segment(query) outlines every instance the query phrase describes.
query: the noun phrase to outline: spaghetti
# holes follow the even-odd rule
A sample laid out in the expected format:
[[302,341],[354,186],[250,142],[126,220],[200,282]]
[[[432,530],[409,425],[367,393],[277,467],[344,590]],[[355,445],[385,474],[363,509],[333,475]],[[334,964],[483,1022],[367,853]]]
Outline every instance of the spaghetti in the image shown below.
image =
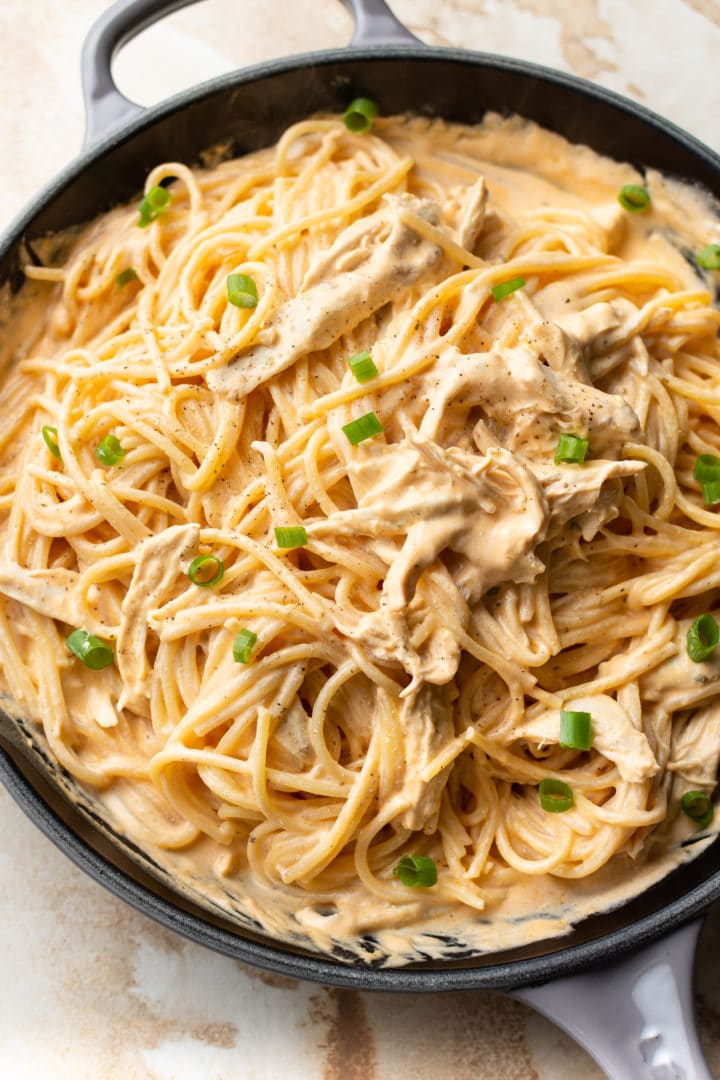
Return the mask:
[[[477,129],[421,119],[381,118],[369,133],[353,133],[335,118],[315,118],[289,128],[276,147],[199,171],[171,162],[152,170],[141,206],[116,208],[73,239],[61,266],[31,268],[2,342],[4,430],[0,434],[0,666],[6,699],[33,724],[66,776],[191,895],[281,937],[392,964],[449,947],[491,948],[565,930],[572,919],[635,890],[681,858],[679,841],[698,827],[679,807],[687,792],[712,795],[720,750],[720,656],[689,657],[687,631],[720,606],[719,510],[693,470],[720,455],[720,313],[712,304],[712,274],[686,258],[720,237],[709,199],[656,174],[646,177],[520,120],[489,117]],[[647,193],[648,206],[617,201],[628,184]]]

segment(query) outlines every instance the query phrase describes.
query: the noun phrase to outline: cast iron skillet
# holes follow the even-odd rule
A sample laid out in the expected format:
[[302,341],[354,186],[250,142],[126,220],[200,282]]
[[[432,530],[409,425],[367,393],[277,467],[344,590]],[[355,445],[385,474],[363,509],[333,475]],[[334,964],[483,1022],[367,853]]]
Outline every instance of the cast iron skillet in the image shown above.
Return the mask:
[[[162,160],[196,161],[203,148],[230,140],[236,154],[273,143],[289,123],[320,110],[339,111],[360,92],[376,99],[383,113],[422,112],[472,124],[488,110],[520,113],[602,153],[699,182],[720,198],[720,158],[693,138],[644,109],[598,87],[539,67],[489,55],[423,46],[394,18],[382,0],[343,0],[353,11],[357,27],[350,49],[326,51],[260,65],[241,73],[221,77],[144,112],[116,90],[110,71],[112,53],[149,23],[193,0],[120,0],[91,29],[82,57],[87,116],[86,150],[36,199],[0,242],[0,282],[20,283],[21,250],[34,237],[84,221],[137,194],[149,169]],[[79,813],[59,789],[41,752],[0,712],[0,779],[24,811],[74,862],[116,894],[162,924],[223,953],[286,975],[361,990],[431,991],[477,989],[510,991],[550,1016],[578,1038],[616,1080],[669,1077],[709,1079],[692,1021],[692,955],[700,923],[696,917],[720,895],[720,845],[716,843],[671,876],[615,911],[586,919],[568,936],[505,952],[395,969],[377,969],[284,947],[194,906],[160,880],[152,865],[127,843],[107,835],[88,813]]]

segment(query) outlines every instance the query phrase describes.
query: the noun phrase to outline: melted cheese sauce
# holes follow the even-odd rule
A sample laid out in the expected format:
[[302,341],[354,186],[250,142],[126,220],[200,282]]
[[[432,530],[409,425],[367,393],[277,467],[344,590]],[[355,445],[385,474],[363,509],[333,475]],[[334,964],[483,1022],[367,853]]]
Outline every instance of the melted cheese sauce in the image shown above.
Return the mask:
[[[720,385],[714,281],[687,256],[720,239],[716,210],[703,193],[649,172],[650,212],[630,215],[617,202],[622,184],[641,182],[634,171],[521,120],[489,117],[478,129],[418,119],[381,119],[371,136],[352,136],[335,120],[310,121],[289,131],[276,148],[197,174],[176,163],[154,169],[146,188],[174,176],[172,208],[145,231],[132,208],[115,210],[78,238],[63,269],[41,272],[3,312],[3,406],[13,423],[1,442],[0,657],[4,693],[59,765],[70,796],[101,810],[110,828],[140,845],[160,873],[196,902],[297,945],[388,964],[512,947],[564,933],[578,920],[636,895],[705,845],[679,846],[695,827],[677,810],[683,790],[714,791],[720,746],[716,692],[720,659],[690,662],[684,643],[694,616],[717,605],[716,510],[704,507],[691,471],[696,454],[720,451],[715,411]],[[113,644],[113,666],[90,672],[64,648],[69,628],[82,626]],[[561,708],[590,712],[594,742],[588,754],[559,747]],[[393,872],[402,854],[431,856],[439,868],[436,887],[408,889]],[[226,575],[216,591],[188,583],[188,566],[199,553],[221,554]],[[536,789],[545,775],[566,779],[576,803],[565,815],[545,812]],[[257,308],[238,311],[223,294],[229,272],[247,272],[260,286]],[[117,468],[102,470],[92,450],[107,432],[117,432],[126,454]],[[560,433],[588,439],[588,460],[578,465],[553,460]],[[383,432],[353,447],[342,427],[372,410]],[[347,356],[369,349],[380,374],[361,386],[347,369]],[[273,544],[274,527],[303,523],[308,544],[290,552]],[[252,664],[233,661],[232,638],[244,626],[258,635]],[[41,426],[57,430],[59,458],[42,447]],[[519,277],[523,285],[498,302],[490,290]],[[130,266],[139,282],[120,289],[114,278]]]

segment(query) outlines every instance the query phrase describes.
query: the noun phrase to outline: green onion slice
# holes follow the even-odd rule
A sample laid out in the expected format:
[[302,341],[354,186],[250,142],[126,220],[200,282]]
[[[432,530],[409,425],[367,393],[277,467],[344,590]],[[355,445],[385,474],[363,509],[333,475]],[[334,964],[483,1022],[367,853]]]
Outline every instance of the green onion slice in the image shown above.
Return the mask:
[[720,476],[716,479],[709,480],[701,483],[701,488],[704,505],[711,506],[720,503]]
[[561,710],[560,715],[560,734],[559,745],[563,748],[587,751],[591,749],[592,741],[592,718],[590,713],[581,711]]
[[255,281],[251,276],[240,273],[233,273],[228,276],[226,284],[228,301],[236,307],[248,309],[256,307],[258,302],[258,293]]
[[546,778],[540,781],[538,788],[541,806],[546,812],[557,813],[564,812],[572,808],[574,804],[574,799],[572,790],[565,782],[551,778]]
[[681,801],[682,808],[686,815],[700,827],[705,827],[710,824],[714,815],[714,811],[711,800],[705,793],[695,790],[683,794]]
[[710,454],[702,454],[698,456],[694,468],[693,475],[696,480],[700,482],[715,481],[720,480],[720,457]]
[[107,466],[113,466],[119,463],[125,455],[126,451],[122,446],[118,438],[112,434],[107,434],[96,448],[95,452],[96,456],[101,463]]
[[618,200],[621,206],[626,210],[633,213],[643,213],[648,211],[651,206],[651,197],[646,187],[634,184],[627,184],[622,187],[618,195]]
[[490,291],[495,301],[500,301],[517,290],[525,286],[527,280],[522,276],[518,276],[505,282],[492,287]]
[[119,273],[116,277],[116,284],[121,290],[127,284],[133,281],[139,280],[139,277],[136,271],[131,267],[129,267]]
[[688,630],[686,638],[686,646],[688,655],[693,662],[699,663],[705,661],[712,653],[720,641],[720,629],[716,620],[711,614],[706,613],[697,617]]
[[144,196],[139,205],[139,211],[140,217],[138,223],[138,227],[146,227],[157,218],[169,207],[172,197],[170,191],[160,185],[156,185]]
[[375,413],[372,411],[343,426],[342,430],[352,445],[356,445],[383,432],[383,426]]
[[48,449],[58,460],[62,460],[61,454],[57,440],[57,428],[45,424],[41,429],[42,437]]
[[358,97],[351,102],[344,113],[343,120],[346,127],[354,133],[365,133],[370,130],[378,113],[378,107],[371,99],[364,97]]
[[222,580],[225,570],[224,563],[218,556],[211,554],[201,554],[192,561],[188,570],[188,575],[193,584],[203,587],[211,587],[216,585]]
[[703,269],[716,270],[720,270],[720,244],[715,243],[707,246],[700,251],[697,255],[697,262]]
[[554,457],[555,464],[566,463],[570,463],[579,464],[584,462],[589,446],[589,441],[576,435],[563,433],[560,436]]
[[376,377],[379,373],[371,354],[367,349],[348,358],[348,363],[350,368],[358,383],[364,383]]
[[114,655],[112,648],[100,638],[81,628],[73,631],[66,639],[66,647],[89,668],[96,670],[102,669],[113,663]]
[[276,527],[274,530],[277,547],[287,549],[301,547],[307,544],[308,540],[306,529],[302,526],[293,526],[289,527]]
[[406,887],[431,887],[436,884],[438,875],[435,861],[431,857],[420,855],[403,855],[393,872]]
[[257,640],[257,634],[243,627],[236,635],[233,642],[233,657],[236,662],[244,664],[249,663],[252,652]]

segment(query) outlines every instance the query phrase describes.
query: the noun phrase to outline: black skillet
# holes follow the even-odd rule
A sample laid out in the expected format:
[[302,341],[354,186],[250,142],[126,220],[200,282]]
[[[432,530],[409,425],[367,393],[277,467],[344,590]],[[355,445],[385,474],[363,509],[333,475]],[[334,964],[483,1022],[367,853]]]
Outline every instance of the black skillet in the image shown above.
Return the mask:
[[[28,240],[84,221],[137,194],[149,169],[162,160],[196,161],[202,149],[230,139],[236,154],[273,143],[288,124],[317,111],[340,111],[357,92],[374,97],[383,113],[420,112],[469,123],[479,121],[487,110],[522,114],[604,154],[701,183],[720,198],[720,157],[689,135],[637,105],[589,83],[532,65],[490,55],[424,46],[396,20],[381,0],[346,0],[357,24],[350,48],[314,53],[264,64],[207,83],[146,111],[120,95],[109,72],[113,53],[148,24],[193,0],[120,0],[92,27],[82,55],[87,118],[86,149],[27,209],[0,241],[0,281],[20,282],[21,249]],[[393,969],[372,968],[285,947],[197,907],[173,891],[145,858],[117,837],[109,837],[88,812],[80,813],[58,787],[39,747],[17,733],[17,726],[0,712],[0,779],[24,811],[74,862],[117,895],[167,927],[227,955],[291,976],[354,989],[430,992],[464,989],[507,991],[533,1005],[577,1037],[611,1077],[621,1080],[705,1080],[709,1077],[695,1031],[692,1004],[692,965],[700,914],[720,896],[720,845],[715,843],[662,882],[613,911],[584,920],[570,935],[499,953]]]

